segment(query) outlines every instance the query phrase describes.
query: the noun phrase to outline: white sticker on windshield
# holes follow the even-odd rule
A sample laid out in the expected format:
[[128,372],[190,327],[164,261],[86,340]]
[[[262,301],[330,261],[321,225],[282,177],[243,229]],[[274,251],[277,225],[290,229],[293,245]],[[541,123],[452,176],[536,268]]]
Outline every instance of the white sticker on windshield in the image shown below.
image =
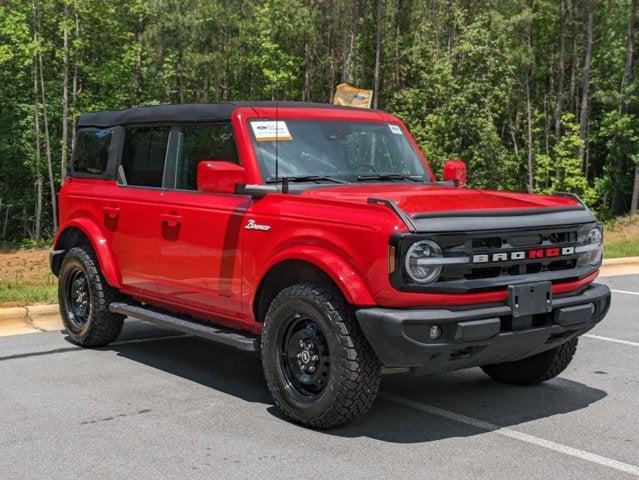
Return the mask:
[[282,141],[286,141],[293,140],[285,121],[252,121],[251,125],[255,138],[258,142],[275,141],[275,140]]
[[403,135],[403,133],[401,129],[398,125],[388,124],[388,126],[390,129],[392,133],[396,134]]

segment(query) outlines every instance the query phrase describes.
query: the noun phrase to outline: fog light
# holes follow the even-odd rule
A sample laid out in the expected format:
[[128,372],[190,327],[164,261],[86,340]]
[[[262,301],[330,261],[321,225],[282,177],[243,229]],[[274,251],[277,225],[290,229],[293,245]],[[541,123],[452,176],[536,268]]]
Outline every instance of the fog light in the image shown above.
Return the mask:
[[441,327],[437,325],[430,326],[429,335],[432,340],[437,339],[442,336],[442,331]]

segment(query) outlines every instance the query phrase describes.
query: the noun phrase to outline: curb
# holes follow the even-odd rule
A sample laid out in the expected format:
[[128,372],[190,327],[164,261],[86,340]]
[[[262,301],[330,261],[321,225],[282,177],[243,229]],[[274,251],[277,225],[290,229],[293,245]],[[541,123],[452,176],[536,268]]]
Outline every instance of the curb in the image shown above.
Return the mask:
[[41,331],[55,331],[64,329],[60,316],[59,307],[57,304],[47,304],[43,305],[36,305],[24,307],[18,307],[0,308],[0,336],[24,333],[31,333]]
[[27,310],[26,307],[10,307],[6,308],[0,308],[0,324],[6,321],[22,320],[26,319]]
[[604,259],[600,271],[600,277],[624,275],[639,274],[639,257],[621,257],[623,258]]
[[631,265],[639,265],[639,255],[634,257],[625,257],[608,259],[604,259],[602,264],[604,267],[608,266]]

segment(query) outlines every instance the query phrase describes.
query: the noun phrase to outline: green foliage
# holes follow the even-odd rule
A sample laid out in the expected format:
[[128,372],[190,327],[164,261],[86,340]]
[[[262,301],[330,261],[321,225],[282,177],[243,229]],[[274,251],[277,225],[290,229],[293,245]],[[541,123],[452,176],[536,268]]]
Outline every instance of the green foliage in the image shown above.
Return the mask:
[[578,155],[579,149],[584,143],[579,134],[579,126],[576,122],[573,114],[569,113],[562,116],[562,123],[563,135],[558,143],[553,148],[553,155],[539,155],[535,179],[538,193],[570,192],[578,194],[591,208],[596,208],[596,190],[590,186],[582,170],[581,161]]
[[[634,169],[639,157],[639,84],[634,61],[629,83],[623,92],[620,87],[625,67],[630,0],[598,0],[594,16],[594,40],[586,136],[579,125],[586,38],[587,1],[565,0],[563,84],[558,92],[561,27],[561,0],[488,0],[481,2],[449,0],[115,0],[107,2],[94,0],[5,0],[0,2],[0,237],[8,205],[6,240],[33,238],[36,212],[36,177],[44,178],[42,221],[45,238],[53,233],[43,128],[44,112],[40,91],[33,92],[36,54],[42,54],[54,184],[60,186],[61,165],[64,59],[68,57],[69,127],[80,112],[173,102],[270,99],[328,101],[336,85],[344,81],[363,87],[373,87],[378,8],[381,4],[381,30],[379,107],[399,115],[407,124],[437,173],[448,158],[463,158],[468,164],[471,187],[517,190],[527,189],[528,157],[532,158],[533,189],[540,193],[575,191],[604,218],[628,211],[633,187]],[[561,136],[554,137],[555,105],[561,99]],[[39,115],[41,154],[36,156],[34,118]],[[63,32],[68,31],[68,51],[63,50]]]

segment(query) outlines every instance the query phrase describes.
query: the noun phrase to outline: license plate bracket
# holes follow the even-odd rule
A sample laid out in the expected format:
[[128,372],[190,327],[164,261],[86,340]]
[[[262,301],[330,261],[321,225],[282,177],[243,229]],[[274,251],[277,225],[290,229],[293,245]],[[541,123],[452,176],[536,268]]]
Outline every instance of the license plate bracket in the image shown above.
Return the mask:
[[513,317],[515,318],[543,313],[547,313],[552,311],[552,297],[551,282],[545,281],[543,282],[528,283],[517,285],[512,285],[508,287],[508,292],[507,303],[511,308]]

